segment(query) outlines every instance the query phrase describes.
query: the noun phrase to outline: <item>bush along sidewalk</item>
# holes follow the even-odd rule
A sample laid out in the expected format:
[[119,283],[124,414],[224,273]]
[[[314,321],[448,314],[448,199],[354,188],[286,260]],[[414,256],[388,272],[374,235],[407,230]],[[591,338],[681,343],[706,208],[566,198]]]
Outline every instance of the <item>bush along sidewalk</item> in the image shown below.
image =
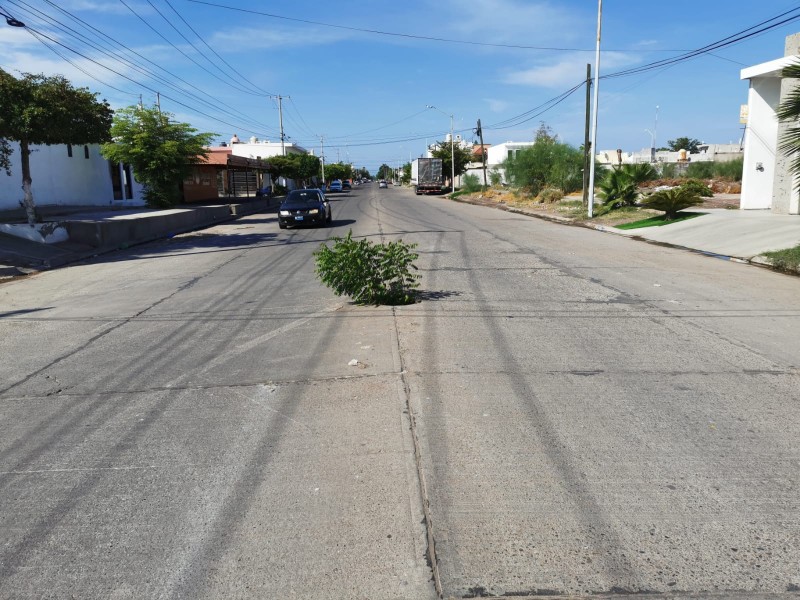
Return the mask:
[[419,256],[412,251],[416,244],[405,244],[400,240],[384,244],[377,244],[364,239],[358,241],[352,240],[352,230],[345,238],[333,237],[334,246],[330,248],[324,243],[314,253],[316,264],[315,272],[322,282],[329,287],[339,296],[345,295],[351,297],[355,303],[363,305],[401,305],[414,303],[419,276],[411,271],[418,269],[413,263]]

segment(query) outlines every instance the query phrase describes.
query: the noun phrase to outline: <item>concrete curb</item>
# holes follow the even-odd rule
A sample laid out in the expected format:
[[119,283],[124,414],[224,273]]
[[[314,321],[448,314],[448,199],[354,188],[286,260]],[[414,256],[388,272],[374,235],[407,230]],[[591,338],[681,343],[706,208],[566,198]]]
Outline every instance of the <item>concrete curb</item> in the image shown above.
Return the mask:
[[86,250],[78,251],[62,248],[60,253],[47,258],[28,256],[24,259],[25,267],[0,265],[0,279],[7,279],[40,271],[56,268],[116,251],[185,233],[232,221],[244,216],[276,209],[280,203],[280,197],[240,203],[229,203],[211,206],[183,207],[168,214],[153,213],[135,218],[114,220],[64,220],[70,234],[70,242],[90,246]]

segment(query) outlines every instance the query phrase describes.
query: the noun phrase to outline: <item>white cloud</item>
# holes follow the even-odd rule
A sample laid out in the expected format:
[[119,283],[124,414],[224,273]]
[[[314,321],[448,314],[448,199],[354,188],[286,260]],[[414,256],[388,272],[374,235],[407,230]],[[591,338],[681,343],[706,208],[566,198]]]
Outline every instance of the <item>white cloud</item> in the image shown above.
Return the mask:
[[272,48],[307,47],[323,45],[337,42],[350,38],[351,34],[339,31],[327,30],[312,30],[304,29],[300,31],[292,29],[237,28],[214,33],[210,41],[211,46],[218,50],[249,52],[255,49],[261,50]]
[[483,100],[488,104],[490,111],[499,113],[505,111],[509,107],[509,103],[503,100],[490,98],[487,98]]
[[[84,12],[99,13],[122,14],[131,14],[129,10],[122,3],[117,0],[61,0],[58,5],[63,9],[70,12]],[[140,3],[138,2],[126,0],[128,5],[140,14],[153,12],[152,8],[145,2]]]
[[589,22],[581,11],[576,14],[575,8],[564,8],[552,3],[511,0],[493,0],[489,2],[472,2],[466,3],[461,0],[446,0],[445,2],[437,1],[438,8],[446,7],[450,17],[449,22],[451,30],[474,41],[505,44],[515,44],[531,46],[562,46],[566,43],[573,45],[572,39],[583,38],[584,21]]
[[[581,52],[560,57],[558,61],[539,65],[526,69],[514,71],[508,71],[500,78],[503,82],[508,84],[550,88],[562,88],[577,84],[586,77],[586,63],[593,63],[592,58]],[[620,52],[607,52],[602,55],[601,71],[629,66],[639,62],[639,56]]]

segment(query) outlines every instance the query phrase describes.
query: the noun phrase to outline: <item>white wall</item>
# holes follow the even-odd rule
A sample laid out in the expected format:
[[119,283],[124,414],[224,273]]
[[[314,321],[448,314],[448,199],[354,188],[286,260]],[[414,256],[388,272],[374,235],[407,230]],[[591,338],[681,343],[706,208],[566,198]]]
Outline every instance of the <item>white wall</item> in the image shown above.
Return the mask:
[[283,149],[280,142],[259,141],[254,143],[247,143],[243,142],[229,144],[233,155],[238,156],[255,159],[282,155],[284,147],[287,154],[308,154],[305,149],[292,143],[285,143]]
[[[108,161],[100,155],[100,146],[96,144],[89,144],[89,159],[85,158],[84,145],[76,145],[72,146],[72,157],[68,157],[67,145],[33,146],[30,161],[33,197],[38,206],[55,205],[88,205],[95,206],[133,204],[143,205],[141,186],[134,181],[132,186],[133,199],[126,201],[115,201]],[[23,197],[19,144],[12,142],[13,153],[11,157],[11,176],[0,170],[0,210],[17,209]]]
[[[759,77],[751,79],[748,97],[749,113],[745,144],[744,163],[740,209],[769,209],[772,205],[775,160],[776,156],[778,135],[778,122],[775,111],[779,102],[781,78],[777,77]],[[760,165],[763,170],[756,168]]]

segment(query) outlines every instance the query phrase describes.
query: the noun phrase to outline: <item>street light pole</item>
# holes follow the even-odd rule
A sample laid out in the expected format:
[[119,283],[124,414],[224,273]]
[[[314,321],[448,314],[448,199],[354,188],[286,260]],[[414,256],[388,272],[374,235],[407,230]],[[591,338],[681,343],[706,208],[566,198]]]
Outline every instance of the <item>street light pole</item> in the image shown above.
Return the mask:
[[655,163],[656,148],[655,145],[655,134],[651,131],[648,129],[643,130],[651,135],[651,163]]
[[454,135],[453,116],[452,114],[448,115],[443,111],[432,105],[427,105],[427,108],[436,110],[441,113],[450,118],[450,127],[451,149],[451,187],[452,193],[455,193],[455,166],[454,143]]
[[595,163],[597,130],[599,91],[599,76],[600,54],[601,34],[602,12],[602,0],[598,0],[598,9],[597,32],[594,81],[594,88],[592,124],[592,139],[591,143],[592,153],[590,164],[589,191],[588,196],[588,217],[592,219],[593,213],[595,182]]

